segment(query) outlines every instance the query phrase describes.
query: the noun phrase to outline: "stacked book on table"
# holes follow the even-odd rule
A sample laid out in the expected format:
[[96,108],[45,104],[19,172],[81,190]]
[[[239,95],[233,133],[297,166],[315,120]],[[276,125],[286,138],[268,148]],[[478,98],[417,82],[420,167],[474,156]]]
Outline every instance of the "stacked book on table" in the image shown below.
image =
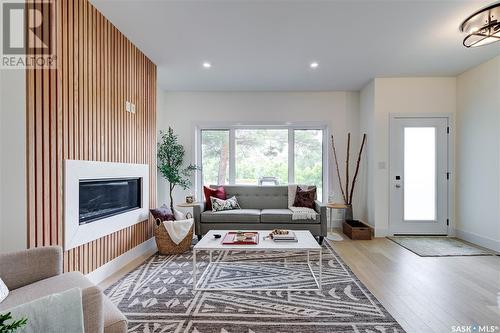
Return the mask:
[[298,242],[297,238],[294,232],[290,231],[286,234],[272,234],[272,239],[276,242]]

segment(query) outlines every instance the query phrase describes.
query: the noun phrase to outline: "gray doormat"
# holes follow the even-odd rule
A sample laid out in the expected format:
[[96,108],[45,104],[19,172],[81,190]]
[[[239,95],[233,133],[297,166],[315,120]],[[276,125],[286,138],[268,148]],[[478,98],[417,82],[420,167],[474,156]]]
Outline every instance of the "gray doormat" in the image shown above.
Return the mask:
[[387,238],[412,252],[422,257],[433,257],[456,256],[482,256],[495,255],[495,253],[480,248],[455,238],[440,236],[396,236]]

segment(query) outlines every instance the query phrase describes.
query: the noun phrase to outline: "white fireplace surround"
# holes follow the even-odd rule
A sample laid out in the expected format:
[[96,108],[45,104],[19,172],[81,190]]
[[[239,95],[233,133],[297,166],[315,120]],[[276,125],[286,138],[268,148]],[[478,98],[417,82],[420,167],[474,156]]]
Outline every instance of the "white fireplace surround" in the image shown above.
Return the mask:
[[[65,176],[64,197],[65,201],[64,214],[64,249],[68,250],[76,247],[130,226],[147,219],[149,212],[149,166],[145,164],[132,164],[105,162],[71,160],[65,160]],[[141,208],[108,217],[90,223],[79,225],[79,184],[80,180],[100,179],[108,179],[111,178],[140,178],[142,182],[141,185]]]

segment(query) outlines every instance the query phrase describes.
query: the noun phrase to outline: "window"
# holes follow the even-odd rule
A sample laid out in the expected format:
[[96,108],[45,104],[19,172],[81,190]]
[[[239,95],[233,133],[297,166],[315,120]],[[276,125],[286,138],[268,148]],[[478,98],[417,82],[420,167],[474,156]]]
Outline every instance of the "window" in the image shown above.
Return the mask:
[[322,190],[323,176],[322,172],[323,166],[323,130],[294,130],[294,149],[295,155],[294,159],[295,169],[295,183],[300,184],[313,184],[317,186],[318,190],[317,194],[318,198],[322,198]]
[[201,132],[202,158],[202,174],[203,184],[219,184],[221,185],[229,183],[229,130],[202,130]]
[[235,132],[235,169],[236,173],[235,184],[246,184],[253,185],[259,183],[259,179],[266,178],[272,178],[276,179],[278,184],[288,184],[288,129],[237,129]]
[[197,135],[199,145],[197,149],[197,164],[201,166],[201,172],[198,173],[197,182],[198,192],[200,196],[202,185],[220,185],[227,184],[256,185],[260,184],[270,186],[275,185],[286,185],[290,183],[316,185],[318,189],[318,197],[320,201],[324,196],[323,186],[326,173],[324,165],[325,157],[325,144],[326,126],[243,126],[239,125],[214,128],[198,128]]

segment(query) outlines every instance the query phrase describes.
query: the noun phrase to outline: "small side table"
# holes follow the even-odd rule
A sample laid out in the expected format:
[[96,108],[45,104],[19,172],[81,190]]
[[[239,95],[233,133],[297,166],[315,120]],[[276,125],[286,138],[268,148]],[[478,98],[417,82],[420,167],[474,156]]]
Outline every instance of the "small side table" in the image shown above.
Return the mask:
[[[192,208],[200,204],[200,202],[195,202],[191,203],[181,203],[176,205],[176,207],[183,208]],[[187,214],[191,215],[192,218],[194,215],[194,213],[188,212]],[[187,218],[187,215],[186,216]]]
[[333,216],[332,212],[334,209],[337,210],[342,210],[345,217],[345,211],[348,207],[348,206],[344,204],[334,203],[329,203],[325,206],[329,209],[330,217],[329,219],[330,225],[329,231],[327,233],[327,239],[332,240],[338,240],[338,239],[332,231],[333,227]]
[[177,204],[176,207],[185,208],[191,208],[200,204],[200,202],[195,202],[191,203],[185,203]]

